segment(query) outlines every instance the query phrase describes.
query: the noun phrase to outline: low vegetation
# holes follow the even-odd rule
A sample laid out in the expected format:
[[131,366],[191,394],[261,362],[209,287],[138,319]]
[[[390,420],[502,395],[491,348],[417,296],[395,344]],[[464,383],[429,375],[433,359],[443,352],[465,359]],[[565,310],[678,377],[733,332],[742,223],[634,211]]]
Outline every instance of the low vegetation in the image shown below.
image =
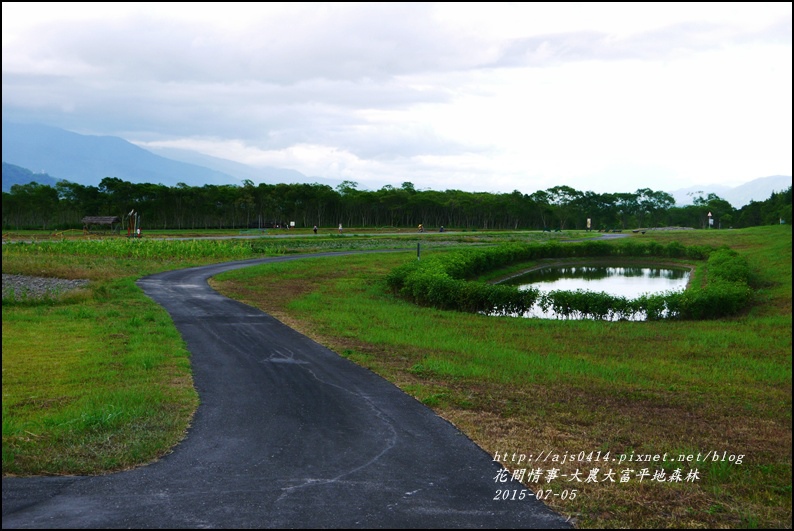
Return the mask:
[[93,288],[68,294],[61,298],[29,299],[19,302],[3,301],[3,437],[2,454],[4,474],[90,474],[126,468],[155,459],[181,439],[197,404],[197,396],[193,389],[188,354],[167,313],[143,295],[130,278],[97,283]]
[[[539,482],[524,481],[531,489],[579,490],[575,499],[550,498],[545,501],[583,527],[791,527],[791,232],[786,226],[738,231],[702,231],[653,235],[659,246],[728,247],[745,259],[753,297],[739,314],[727,318],[696,321],[602,322],[495,317],[416,305],[393,294],[386,282],[392,269],[416,262],[416,256],[355,256],[313,260],[300,268],[275,264],[230,272],[215,279],[215,285],[225,293],[262,308],[338,352],[386,377],[449,420],[514,472],[542,469]],[[516,463],[511,456],[542,454],[560,456],[557,462]],[[677,461],[640,463],[635,457],[666,454]],[[423,261],[455,251],[440,249],[422,256]],[[654,474],[675,478],[680,473],[683,481],[651,481]],[[546,484],[547,469],[555,468],[561,476]],[[598,469],[597,482],[583,482],[591,471]],[[617,461],[596,462],[599,452]],[[563,453],[578,456],[563,463]],[[645,468],[651,475],[640,480]]]
[[[649,320],[717,318],[736,314],[743,309],[750,295],[748,264],[741,255],[727,247],[716,249],[699,246],[685,247],[675,241],[666,246],[654,242],[641,243],[630,241],[613,244],[602,241],[589,241],[564,245],[554,242],[543,244],[512,244],[491,248],[460,251],[406,264],[391,271],[386,278],[387,285],[394,291],[417,303],[443,309],[506,315],[524,315],[537,304],[545,311],[552,309],[558,316],[612,320],[626,320],[641,316]],[[531,260],[578,257],[606,257],[708,259],[704,269],[709,282],[694,284],[688,291],[642,296],[635,299],[580,290],[575,292],[561,291],[542,293],[537,289],[520,290],[514,287],[470,281],[470,277],[493,269]]]
[[[212,283],[223,292],[261,308],[345,356],[381,374],[452,422],[511,470],[544,469],[539,481],[523,478],[530,489],[579,490],[575,498],[545,500],[581,527],[791,527],[791,231],[786,225],[733,231],[688,231],[632,237],[662,247],[730,248],[697,280],[708,284],[713,273],[746,279],[753,292],[748,303],[734,316],[701,321],[600,322],[496,317],[417,305],[392,293],[386,280],[393,269],[416,262],[416,241],[422,241],[422,262],[454,253],[465,245],[549,238],[541,233],[414,234],[411,241],[361,237],[327,238],[328,249],[405,248],[405,252],[305,260],[300,268],[281,263],[242,269],[216,278]],[[171,241],[151,253],[143,250],[148,240],[102,243],[81,252],[79,243],[3,245],[3,273],[91,279],[88,289],[60,297],[36,301],[3,301],[3,474],[101,473],[144,463],[168,451],[183,435],[197,400],[189,377],[188,356],[168,317],[133,285],[134,278],[159,271],[239,258],[322,250],[326,244],[311,237],[295,240],[258,239],[223,246]],[[545,484],[549,463],[519,464],[508,455],[576,454],[577,458],[553,465],[562,476]],[[710,457],[687,462],[641,463],[629,456],[661,454]],[[679,467],[684,478],[696,471],[697,479],[677,481],[639,480],[643,468],[673,477]],[[577,482],[577,469],[583,480],[598,467],[597,482]],[[625,462],[596,462],[599,452]],[[479,279],[504,274],[483,268]],[[746,266],[732,263],[732,253],[744,259]],[[619,480],[630,469],[628,482]]]
[[[184,435],[198,402],[190,374],[189,356],[167,313],[142,293],[133,282],[140,277],[165,270],[295,252],[390,248],[407,245],[403,240],[365,237],[316,237],[286,241],[270,237],[247,240],[184,240],[69,237],[61,234],[54,241],[41,231],[3,236],[3,274],[90,280],[86,288],[66,293],[50,292],[39,298],[23,291],[3,293],[3,475],[99,474],[147,463],[169,451]],[[423,244],[427,248],[448,245],[449,241],[434,242],[431,237]],[[544,234],[525,238],[548,239]],[[476,240],[466,235],[458,238]]]

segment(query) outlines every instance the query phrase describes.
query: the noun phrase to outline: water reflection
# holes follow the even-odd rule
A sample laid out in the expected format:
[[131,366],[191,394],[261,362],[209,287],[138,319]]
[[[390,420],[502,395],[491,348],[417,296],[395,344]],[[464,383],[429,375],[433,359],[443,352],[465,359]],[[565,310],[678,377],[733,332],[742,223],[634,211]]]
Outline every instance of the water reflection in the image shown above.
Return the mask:
[[[672,291],[680,291],[686,288],[690,273],[689,269],[664,267],[646,266],[569,265],[544,267],[507,280],[502,283],[516,286],[521,290],[536,289],[543,293],[555,291],[578,291],[602,292],[617,297],[623,297],[630,300],[645,295],[661,294]],[[522,315],[526,317],[561,318],[551,309],[542,309],[537,303],[532,310]],[[646,315],[633,315],[629,320],[644,320]]]

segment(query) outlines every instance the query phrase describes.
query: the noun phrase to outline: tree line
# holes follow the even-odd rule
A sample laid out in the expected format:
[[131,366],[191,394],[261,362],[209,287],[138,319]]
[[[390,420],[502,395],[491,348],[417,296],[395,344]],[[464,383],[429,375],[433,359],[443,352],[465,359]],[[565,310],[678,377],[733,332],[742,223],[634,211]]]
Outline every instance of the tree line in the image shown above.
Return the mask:
[[417,190],[411,182],[404,182],[399,188],[388,185],[376,191],[360,190],[355,182],[345,181],[334,188],[323,184],[258,184],[246,179],[241,185],[167,186],[161,184],[133,183],[107,176],[96,186],[60,181],[54,186],[32,183],[12,185],[10,192],[2,192],[3,230],[32,228],[55,229],[81,228],[83,216],[123,216],[132,210],[140,214],[143,226],[152,229],[266,228],[285,227],[293,221],[296,227],[337,227],[415,227],[422,223],[426,228],[558,230],[587,229],[600,230],[621,230],[647,227],[674,226],[706,228],[711,218],[714,228],[740,227],[791,222],[791,189],[774,193],[765,201],[755,202],[738,209],[715,194],[697,195],[691,205],[677,206],[671,194],[644,188],[628,193],[598,193],[577,190],[568,186],[557,186],[527,194],[516,190],[511,193]]

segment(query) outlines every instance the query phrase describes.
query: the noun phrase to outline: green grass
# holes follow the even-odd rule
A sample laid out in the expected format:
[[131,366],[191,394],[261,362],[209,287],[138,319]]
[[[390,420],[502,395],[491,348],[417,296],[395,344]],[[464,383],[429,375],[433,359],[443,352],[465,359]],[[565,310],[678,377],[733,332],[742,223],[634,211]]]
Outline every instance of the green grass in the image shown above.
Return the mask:
[[[144,464],[168,452],[184,435],[198,401],[190,373],[188,354],[167,313],[135,287],[133,280],[156,272],[217,262],[296,252],[306,248],[324,250],[394,247],[394,242],[350,239],[343,246],[332,240],[326,244],[296,239],[288,246],[277,240],[214,241],[210,240],[169,241],[152,239],[131,240],[117,238],[67,239],[3,244],[3,273],[90,280],[88,288],[40,300],[30,297],[3,299],[3,475],[98,474]],[[25,240],[43,234],[23,234]]]
[[[142,464],[168,451],[182,437],[196,403],[185,350],[168,316],[134,286],[133,280],[148,273],[232,259],[320,250],[404,248],[406,252],[317,259],[237,270],[212,280],[225,293],[260,307],[350,359],[383,375],[454,423],[489,453],[587,452],[696,454],[716,450],[744,456],[742,464],[700,463],[683,469],[699,468],[700,480],[688,483],[582,484],[576,500],[552,501],[557,510],[572,517],[579,527],[791,527],[791,229],[777,226],[733,231],[685,231],[652,235],[660,243],[679,242],[683,245],[728,245],[749,259],[753,297],[749,309],[735,318],[695,322],[631,322],[549,321],[495,317],[418,307],[394,296],[385,289],[384,275],[404,261],[416,260],[415,243],[422,241],[422,259],[464,245],[543,240],[548,234],[483,232],[398,238],[373,236],[246,240],[248,245],[131,242],[21,246],[3,245],[3,272],[90,279],[89,289],[45,301],[3,302],[3,474],[101,473]],[[560,465],[561,473],[590,470],[594,463]],[[679,464],[666,462],[658,466],[670,475]],[[562,481],[549,485],[559,491],[567,485]]]
[[3,304],[3,474],[89,474],[125,468],[156,459],[182,438],[198,401],[191,380],[188,354],[167,313],[140,292],[129,279],[106,283],[105,289],[58,301],[28,302],[21,304]]
[[164,455],[183,438],[199,400],[191,378],[189,355],[167,312],[143,294],[133,282],[139,277],[161,271],[256,256],[252,249],[237,242],[131,240],[114,238],[106,239],[10,243],[3,246],[3,273],[90,280],[88,288],[42,299],[3,300],[3,475],[99,474],[140,465]]
[[[684,473],[697,468],[700,480],[684,484],[582,485],[578,499],[553,502],[557,509],[574,517],[581,527],[738,527],[752,521],[762,526],[791,526],[791,232],[786,226],[735,231],[696,231],[657,236],[661,244],[679,239],[685,245],[730,245],[750,261],[754,296],[749,309],[737,318],[691,322],[622,322],[562,321],[492,317],[419,307],[390,295],[382,280],[388,271],[414,256],[351,256],[303,262],[300,270],[311,271],[310,280],[290,265],[280,264],[227,273],[215,279],[218,287],[229,294],[263,308],[349,358],[382,374],[453,422],[489,452],[536,453],[541,450],[665,454],[721,451],[745,456],[741,464],[711,463],[684,464]],[[671,474],[679,463],[663,463],[660,468]],[[576,465],[563,468],[564,473],[572,473]]]

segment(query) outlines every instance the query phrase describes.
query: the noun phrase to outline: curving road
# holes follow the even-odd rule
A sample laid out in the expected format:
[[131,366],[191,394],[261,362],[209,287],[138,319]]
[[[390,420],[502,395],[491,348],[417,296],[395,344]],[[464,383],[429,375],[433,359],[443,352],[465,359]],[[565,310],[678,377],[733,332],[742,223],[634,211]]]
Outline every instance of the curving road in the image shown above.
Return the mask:
[[570,527],[564,519],[533,498],[511,501],[493,501],[497,489],[523,489],[519,483],[495,483],[500,466],[453,426],[379,376],[348,361],[256,309],[222,296],[209,287],[206,279],[221,272],[255,264],[346,253],[323,253],[229,263],[163,273],[141,279],[137,285],[171,314],[192,355],[194,378],[201,402],[187,437],[173,452],[157,462],[130,471],[98,477],[3,478],[3,528],[238,528],[242,527],[307,528],[557,528]]

